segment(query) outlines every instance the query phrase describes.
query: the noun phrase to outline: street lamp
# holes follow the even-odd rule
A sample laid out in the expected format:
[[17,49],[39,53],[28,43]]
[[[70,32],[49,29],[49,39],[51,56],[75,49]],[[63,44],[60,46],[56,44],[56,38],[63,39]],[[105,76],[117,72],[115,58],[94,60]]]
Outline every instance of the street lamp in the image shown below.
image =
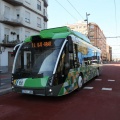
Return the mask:
[[[87,30],[89,33],[88,26],[88,16],[91,15],[86,12],[86,19],[83,21],[87,21]],[[87,34],[88,38],[90,37],[88,36]]]

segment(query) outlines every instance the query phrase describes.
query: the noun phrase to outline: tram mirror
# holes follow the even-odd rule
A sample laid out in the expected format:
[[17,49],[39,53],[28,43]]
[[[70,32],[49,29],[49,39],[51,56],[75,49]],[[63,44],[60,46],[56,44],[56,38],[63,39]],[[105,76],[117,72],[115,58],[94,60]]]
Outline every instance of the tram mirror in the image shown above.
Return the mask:
[[69,53],[73,53],[73,42],[71,36],[69,36],[67,37],[68,41],[68,45]]

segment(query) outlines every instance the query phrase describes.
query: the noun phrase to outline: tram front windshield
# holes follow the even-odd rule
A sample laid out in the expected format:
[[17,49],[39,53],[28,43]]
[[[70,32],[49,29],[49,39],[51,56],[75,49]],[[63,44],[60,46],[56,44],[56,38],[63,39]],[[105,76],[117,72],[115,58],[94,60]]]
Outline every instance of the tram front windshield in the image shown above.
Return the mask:
[[56,40],[51,40],[52,42],[52,46],[46,47],[33,47],[32,42],[28,42],[24,43],[23,44],[19,50],[17,56],[17,58],[15,62],[14,73],[16,77],[17,78],[21,78],[38,77],[36,76],[40,77],[51,76],[53,73],[54,68],[61,48],[64,41],[64,39],[54,39]]

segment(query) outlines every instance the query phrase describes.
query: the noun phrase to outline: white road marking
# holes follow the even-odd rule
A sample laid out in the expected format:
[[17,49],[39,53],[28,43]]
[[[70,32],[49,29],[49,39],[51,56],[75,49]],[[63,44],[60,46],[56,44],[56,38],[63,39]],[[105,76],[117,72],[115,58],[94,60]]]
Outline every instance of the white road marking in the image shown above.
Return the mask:
[[85,87],[82,89],[93,89],[95,87]]
[[107,81],[113,82],[116,80],[109,80]]
[[102,79],[94,79],[97,81],[102,81]]
[[111,91],[112,91],[112,88],[102,88],[102,90]]

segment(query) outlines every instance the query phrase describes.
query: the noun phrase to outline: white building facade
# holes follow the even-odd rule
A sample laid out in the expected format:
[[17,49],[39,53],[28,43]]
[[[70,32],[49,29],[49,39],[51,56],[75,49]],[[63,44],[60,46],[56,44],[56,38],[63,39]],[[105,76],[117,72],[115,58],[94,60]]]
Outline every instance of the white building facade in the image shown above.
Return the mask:
[[12,66],[14,57],[12,55],[13,47],[17,44],[23,41],[29,36],[37,34],[39,34],[40,31],[47,28],[47,24],[48,18],[47,14],[48,0],[0,0],[0,68],[3,72],[10,71]]

